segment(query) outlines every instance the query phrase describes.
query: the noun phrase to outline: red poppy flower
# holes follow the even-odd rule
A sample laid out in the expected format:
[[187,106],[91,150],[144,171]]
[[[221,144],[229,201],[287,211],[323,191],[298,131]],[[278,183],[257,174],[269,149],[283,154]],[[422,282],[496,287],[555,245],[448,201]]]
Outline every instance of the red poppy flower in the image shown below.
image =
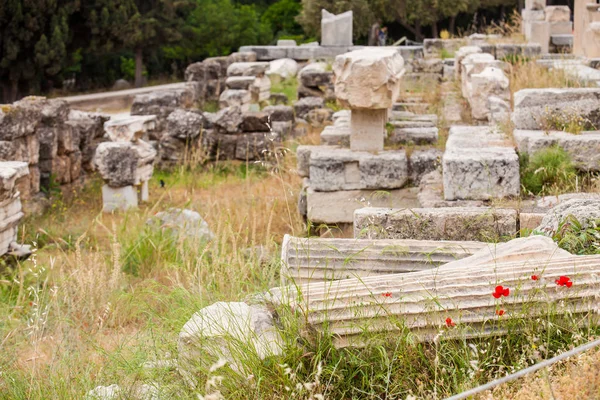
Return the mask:
[[565,286],[568,288],[570,288],[571,287],[573,283],[568,276],[560,276],[559,279],[555,280],[555,283],[559,286]]
[[539,276],[537,275],[532,275],[531,278],[532,280],[537,281],[539,278]]
[[447,327],[454,327],[456,325],[449,316],[447,319],[446,317],[445,323]]
[[382,293],[383,298],[384,297],[388,297],[390,298],[392,297],[392,293],[390,292],[384,292],[386,293]]
[[505,314],[505,311],[501,309],[500,310],[496,310],[496,315],[501,316]]
[[503,296],[507,297],[508,295],[509,297],[510,289],[508,288],[504,288],[503,286],[499,285],[500,286],[496,286],[494,293],[492,293],[493,297],[494,297],[497,299]]

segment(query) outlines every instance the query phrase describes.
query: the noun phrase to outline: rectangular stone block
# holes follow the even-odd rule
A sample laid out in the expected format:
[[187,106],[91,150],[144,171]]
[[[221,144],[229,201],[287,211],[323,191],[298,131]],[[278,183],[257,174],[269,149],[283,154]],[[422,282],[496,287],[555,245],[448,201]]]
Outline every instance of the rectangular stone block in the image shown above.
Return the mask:
[[573,26],[572,22],[568,21],[564,21],[562,22],[551,22],[550,25],[550,35],[572,35],[573,31]]
[[500,240],[507,240],[515,236],[517,232],[517,211],[512,209],[500,209],[484,207],[469,208],[463,207],[398,209],[369,207],[356,210],[354,216],[354,238],[383,239],[454,240],[471,240],[489,242],[494,242]]
[[358,209],[371,206],[380,207],[417,207],[416,194],[414,189],[400,189],[387,191],[371,190],[359,190],[328,192],[315,192],[310,186],[307,190],[307,216],[310,221],[314,223],[336,224],[337,223],[352,223],[354,218],[354,212]]
[[410,143],[419,145],[436,143],[438,139],[438,128],[434,127],[420,127],[418,128],[394,128],[390,133],[388,139],[389,143],[396,144],[406,144]]
[[297,170],[298,174],[302,177],[308,177],[310,172],[310,157],[312,152],[318,150],[327,152],[338,148],[337,146],[327,146],[305,145],[301,145],[296,148],[297,166]]
[[519,215],[520,230],[528,229],[526,230],[534,230],[540,225],[542,220],[545,215],[544,213],[526,212],[520,212]]
[[314,149],[310,156],[310,174],[311,188],[317,191],[328,191],[370,189],[397,189],[405,185],[408,179],[408,164],[405,150],[388,151],[375,154],[353,151],[346,149]]
[[103,208],[103,212],[124,211],[129,209],[138,207],[138,195],[134,186],[127,186],[118,188],[114,188],[104,184],[102,188]]
[[519,160],[515,151],[506,137],[489,127],[475,127],[453,126],[450,131],[442,163],[445,200],[486,200],[514,196],[518,196],[520,192]]
[[350,141],[351,133],[349,127],[339,126],[326,126],[323,130],[320,135],[322,145],[337,146],[348,148],[350,147]]
[[518,130],[517,128],[513,133],[519,152],[524,153],[532,154],[545,148],[556,146],[563,148],[571,157],[572,160],[579,169],[586,171],[600,171],[600,131],[589,131],[576,135],[560,131]]
[[524,89],[514,93],[514,110],[511,118],[516,129],[532,130],[541,129],[547,129],[552,130],[553,121],[564,119],[571,119],[575,117],[581,117],[582,121],[589,121],[590,130],[593,125],[596,129],[600,128],[600,115],[597,111],[600,106],[600,88],[547,88],[545,89]]
[[387,109],[381,109],[370,110],[364,109],[353,109],[351,115],[351,126],[350,149],[357,151],[382,151],[384,146],[384,142],[385,124],[387,120]]

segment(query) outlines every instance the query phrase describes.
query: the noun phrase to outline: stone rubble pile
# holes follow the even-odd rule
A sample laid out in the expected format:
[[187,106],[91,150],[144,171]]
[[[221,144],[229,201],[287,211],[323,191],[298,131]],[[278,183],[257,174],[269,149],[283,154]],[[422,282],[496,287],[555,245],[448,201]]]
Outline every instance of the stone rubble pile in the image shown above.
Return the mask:
[[[106,133],[111,141],[100,143],[97,147],[93,161],[96,169],[106,183],[102,188],[103,212],[111,212],[117,210],[126,210],[138,207],[138,200],[147,201],[149,197],[148,188],[148,182],[152,175],[154,162],[157,152],[150,144],[142,139],[152,130],[156,128],[156,118],[152,116],[133,116],[126,118],[105,122]],[[139,196],[137,187],[141,188]]]
[[145,94],[136,95],[131,106],[130,114],[135,115],[156,116],[156,128],[150,132],[150,140],[158,140],[167,129],[168,117],[172,112],[178,109],[191,109],[200,103],[200,99],[198,98],[195,86],[198,83],[192,82],[188,82],[185,88],[179,89],[157,91]]
[[67,102],[59,99],[46,99],[42,97],[28,97],[12,104],[0,106],[0,161],[22,161],[27,163],[29,169],[28,184],[22,183],[19,188],[21,197],[32,211],[36,209],[31,200],[39,200],[52,189],[60,189],[66,196],[82,186],[83,171],[91,171],[90,162],[96,145],[103,140],[103,124],[109,117],[102,114],[71,110]]
[[229,65],[227,69],[227,78],[225,82],[226,88],[221,94],[219,98],[219,104],[220,108],[235,106],[239,107],[243,111],[247,111],[251,104],[260,104],[269,100],[270,96],[271,80],[266,74],[270,64],[267,62],[236,62]]
[[335,101],[334,83],[333,85],[334,74],[326,62],[315,62],[305,65],[298,73],[298,80],[299,82],[297,90],[298,98],[300,99],[308,97],[317,97],[322,98],[326,101]]

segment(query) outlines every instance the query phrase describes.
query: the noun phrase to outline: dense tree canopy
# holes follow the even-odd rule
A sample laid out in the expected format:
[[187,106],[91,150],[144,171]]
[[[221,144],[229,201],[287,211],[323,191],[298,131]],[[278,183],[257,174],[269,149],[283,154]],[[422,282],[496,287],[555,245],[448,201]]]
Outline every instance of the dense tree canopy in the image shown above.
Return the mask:
[[418,40],[428,36],[437,36],[439,28],[454,31],[454,26],[470,24],[474,15],[480,16],[489,8],[493,16],[503,15],[505,6],[516,6],[516,0],[154,0],[1,0],[0,5],[0,101],[7,102],[28,94],[44,93],[55,88],[60,88],[67,79],[76,89],[87,90],[109,86],[118,78],[134,79],[139,86],[146,71],[150,78],[181,77],[186,64],[208,57],[228,54],[245,44],[269,44],[282,37],[292,37],[298,40],[312,40],[319,37],[321,8],[337,13],[353,9],[355,43],[366,43],[366,39],[374,23],[389,25],[391,32]]

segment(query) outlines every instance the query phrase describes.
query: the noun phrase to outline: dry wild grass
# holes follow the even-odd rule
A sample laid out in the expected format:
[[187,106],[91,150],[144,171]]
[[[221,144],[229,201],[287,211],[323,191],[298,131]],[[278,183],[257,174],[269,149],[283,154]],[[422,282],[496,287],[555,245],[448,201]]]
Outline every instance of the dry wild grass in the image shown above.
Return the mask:
[[[182,326],[196,310],[220,300],[236,301],[279,284],[278,244],[285,233],[303,235],[304,226],[295,209],[300,180],[295,171],[293,155],[264,166],[251,163],[217,163],[207,167],[181,168],[169,173],[156,172],[151,185],[151,203],[131,212],[109,215],[101,213],[100,182],[94,180],[72,205],[56,201],[51,212],[26,222],[21,231],[23,242],[35,242],[38,249],[33,258],[15,266],[5,266],[0,277],[0,399],[77,399],[96,386],[118,383],[125,392],[123,398],[132,398],[143,382],[160,385],[161,398],[263,399],[412,398],[438,399],[488,381],[579,344],[600,332],[591,328],[575,329],[570,321],[548,315],[548,319],[507,321],[514,334],[500,337],[435,343],[418,343],[400,328],[396,337],[365,337],[371,345],[360,349],[336,349],[327,335],[308,341],[298,339],[302,328],[291,310],[277,309],[288,346],[284,356],[261,360],[244,348],[252,374],[241,377],[222,363],[199,372],[197,389],[188,386],[170,362],[177,357],[177,337]],[[217,238],[209,243],[187,240],[147,228],[146,222],[155,212],[172,207],[195,209],[205,218]],[[557,385],[572,390],[562,379],[567,374],[556,374]],[[581,364],[591,372],[597,359]],[[268,249],[266,259],[253,249]],[[544,344],[543,355],[531,343]],[[166,188],[160,188],[159,179],[165,180]]]

